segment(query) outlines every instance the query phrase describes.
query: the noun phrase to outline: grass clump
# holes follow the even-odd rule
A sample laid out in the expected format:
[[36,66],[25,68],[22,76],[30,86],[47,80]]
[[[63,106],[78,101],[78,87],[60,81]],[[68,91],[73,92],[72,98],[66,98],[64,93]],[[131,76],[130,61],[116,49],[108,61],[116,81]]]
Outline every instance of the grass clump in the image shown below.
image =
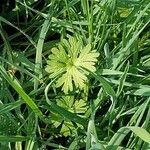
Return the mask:
[[12,4],[3,2],[0,19],[0,45],[1,49],[0,62],[0,120],[0,149],[32,150],[37,149],[65,149],[74,150],[78,149],[95,150],[123,149],[148,150],[150,142],[150,122],[149,117],[150,111],[149,107],[150,103],[150,54],[149,50],[150,36],[149,32],[150,20],[150,5],[148,0],[135,0],[131,1],[113,0],[72,0],[36,1],[28,0],[23,2],[16,0],[12,0]]

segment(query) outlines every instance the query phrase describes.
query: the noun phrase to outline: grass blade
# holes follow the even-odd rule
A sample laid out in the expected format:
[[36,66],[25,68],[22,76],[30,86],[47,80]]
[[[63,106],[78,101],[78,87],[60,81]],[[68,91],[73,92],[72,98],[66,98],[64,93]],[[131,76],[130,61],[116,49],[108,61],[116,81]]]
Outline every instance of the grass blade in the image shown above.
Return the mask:
[[12,78],[12,76],[9,76],[4,68],[0,65],[0,72],[4,79],[5,78],[7,81],[16,91],[22,98],[26,104],[30,107],[35,114],[42,119],[46,118],[44,116],[38,107],[35,103],[25,92],[22,88],[20,84],[19,84],[15,78]]

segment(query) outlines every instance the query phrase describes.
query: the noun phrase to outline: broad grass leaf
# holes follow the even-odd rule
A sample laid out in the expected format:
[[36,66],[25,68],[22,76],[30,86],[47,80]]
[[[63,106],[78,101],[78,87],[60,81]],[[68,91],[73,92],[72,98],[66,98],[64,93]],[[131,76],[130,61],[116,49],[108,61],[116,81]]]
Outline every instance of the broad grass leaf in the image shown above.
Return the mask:
[[109,143],[107,144],[110,145],[120,145],[123,140],[125,137],[130,131],[131,130],[134,134],[140,138],[145,142],[150,143],[150,135],[145,129],[141,127],[130,126],[128,127],[123,127],[118,130],[111,139]]
[[136,134],[138,136],[144,141],[150,144],[150,133],[147,132],[144,128],[138,127],[128,127],[131,131],[132,129],[132,133],[133,131],[135,135]]
[[106,93],[114,98],[116,98],[116,95],[114,90],[111,86],[107,81],[108,80],[104,80],[106,79],[104,78],[100,75],[97,73],[91,73],[93,76],[94,77],[101,83],[103,88]]

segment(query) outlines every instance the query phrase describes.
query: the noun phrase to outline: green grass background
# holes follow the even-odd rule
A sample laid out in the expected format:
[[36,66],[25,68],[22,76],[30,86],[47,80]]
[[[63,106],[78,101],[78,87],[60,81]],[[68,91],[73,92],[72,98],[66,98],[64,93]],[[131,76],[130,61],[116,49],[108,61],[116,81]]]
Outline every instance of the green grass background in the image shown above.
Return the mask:
[[[16,1],[13,7],[13,1],[9,0],[7,3],[3,2],[1,6],[0,15],[0,112],[0,149],[7,150],[40,150],[59,149],[76,150],[80,149],[93,150],[150,150],[150,51],[150,5],[149,0],[51,0],[40,1],[28,0]],[[67,95],[71,97],[69,100],[61,90],[56,88],[49,76],[45,71],[46,63],[48,56],[51,52],[51,48],[55,46],[61,39],[67,39],[71,34],[80,40],[86,45],[89,43],[100,53],[96,67],[97,71],[89,75],[89,83],[86,88],[85,92],[76,90]]]

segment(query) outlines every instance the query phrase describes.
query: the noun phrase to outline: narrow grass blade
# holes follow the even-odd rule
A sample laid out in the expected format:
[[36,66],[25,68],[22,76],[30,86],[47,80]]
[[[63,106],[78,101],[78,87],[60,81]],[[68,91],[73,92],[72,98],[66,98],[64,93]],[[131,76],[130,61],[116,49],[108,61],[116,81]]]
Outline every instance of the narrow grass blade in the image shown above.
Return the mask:
[[98,143],[96,144],[95,144],[88,150],[108,150],[103,146],[101,145],[103,144]]
[[140,127],[128,127],[132,132],[138,136],[144,141],[150,144],[150,134],[144,129]]
[[24,32],[16,26],[14,25],[10,22],[4,18],[0,16],[0,21],[1,21],[11,26],[17,30],[25,36],[35,48],[36,46],[36,45],[34,41],[33,41],[31,37],[30,37]]
[[[47,33],[51,24],[51,19],[54,12],[55,11],[52,11],[54,8],[53,9],[55,1],[56,0],[52,1],[52,4],[50,8],[49,7],[49,11],[47,17],[44,22],[40,33],[39,38],[37,45],[36,53],[35,64],[35,71],[36,75],[38,72],[38,77],[41,78],[42,76],[42,69],[41,71],[42,67],[42,53],[44,41]],[[34,89],[37,89],[38,87],[39,81],[35,79],[34,84]]]
[[138,15],[135,21],[132,25],[129,31],[128,32],[127,37],[135,27],[136,25],[140,20],[143,16],[146,11],[147,11],[150,6],[150,3],[147,5],[146,6]]
[[96,130],[95,124],[94,119],[95,121],[95,116],[96,110],[93,102],[91,102],[91,117],[88,124],[87,130],[86,145],[86,150],[93,150],[97,148],[98,146],[101,150],[105,150],[104,146],[100,143],[99,143]]
[[121,61],[124,56],[126,56],[126,54],[128,50],[133,43],[137,38],[139,35],[150,22],[150,19],[140,30],[135,32],[133,36],[129,41],[125,48],[124,48],[115,55],[114,56],[112,60],[112,65],[114,66],[111,68],[115,70]]
[[26,104],[31,108],[34,113],[42,119],[46,118],[44,116],[38,107],[35,103],[25,92],[21,86],[17,81],[15,78],[13,78],[7,74],[6,70],[0,65],[0,72],[4,79],[5,78],[7,81],[16,91],[23,99]]
[[0,105],[0,114],[8,113],[10,111],[17,108],[18,107],[23,103],[22,101],[18,100],[18,101],[6,104]]
[[130,130],[135,134],[137,135],[135,136],[138,136],[144,141],[148,143],[150,143],[150,134],[144,129],[140,127],[128,126],[130,127],[123,127],[117,131],[117,134],[116,132],[114,136],[113,136],[108,144],[109,145],[120,145],[123,140],[125,137],[130,131]]
[[76,137],[70,145],[69,144],[68,150],[75,150],[77,147],[78,143]]
[[115,92],[111,86],[102,76],[97,73],[98,74],[94,73],[91,72],[92,76],[96,78],[94,79],[96,79],[101,83],[103,87],[105,92],[110,96],[113,97],[114,100],[116,98],[116,96]]
[[0,135],[0,142],[13,142],[22,141],[26,141],[30,138],[29,137],[21,136],[6,136]]
[[[97,72],[98,72],[102,75],[106,75],[110,76],[108,75],[113,76],[111,75],[115,76],[122,75],[124,74],[124,72],[116,70],[108,69],[98,69]],[[127,73],[128,77],[129,75],[132,76],[141,77],[141,78],[145,76],[139,74]]]
[[129,132],[129,130],[127,128],[123,127],[124,128],[120,128],[114,135],[109,142],[108,145],[120,145],[123,140],[125,137]]
[[124,73],[119,80],[120,80],[120,83],[118,87],[117,94],[116,93],[117,97],[118,97],[122,91],[123,89],[125,80],[127,76],[127,73],[129,69],[129,63],[128,63],[125,69]]

